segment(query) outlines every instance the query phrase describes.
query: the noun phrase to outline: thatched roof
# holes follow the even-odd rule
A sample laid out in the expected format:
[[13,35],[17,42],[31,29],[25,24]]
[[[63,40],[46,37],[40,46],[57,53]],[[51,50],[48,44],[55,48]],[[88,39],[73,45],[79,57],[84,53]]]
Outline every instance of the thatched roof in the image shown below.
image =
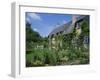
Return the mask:
[[58,34],[56,33],[63,32],[61,33],[66,34],[72,32],[72,27],[73,29],[72,22],[73,21],[71,21],[67,23],[62,25],[63,26],[60,26],[54,29],[49,35],[50,36],[54,35],[52,34]]
[[[71,23],[73,22],[71,21],[58,27],[53,30],[49,35],[49,37],[53,35],[54,34],[58,34],[56,33],[62,32],[63,34],[67,34],[72,32],[75,25]],[[81,21],[79,20],[85,19],[89,21],[89,17],[87,16],[80,16],[78,17],[76,22]]]

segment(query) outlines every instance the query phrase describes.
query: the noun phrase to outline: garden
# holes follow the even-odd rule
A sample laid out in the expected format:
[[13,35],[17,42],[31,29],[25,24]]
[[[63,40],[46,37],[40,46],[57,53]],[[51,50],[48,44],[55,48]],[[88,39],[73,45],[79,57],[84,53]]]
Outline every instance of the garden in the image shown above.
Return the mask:
[[33,30],[32,31],[31,25],[30,23],[26,23],[26,67],[33,67],[48,66],[52,66],[67,65],[76,65],[85,64],[89,64],[90,61],[89,60],[89,45],[87,45],[88,47],[86,48],[85,49],[83,42],[82,44],[83,40],[83,36],[85,35],[89,36],[89,29],[87,28],[88,24],[85,22],[81,25],[83,26],[82,30],[83,28],[83,32],[78,38],[77,40],[76,38],[76,42],[75,40],[73,44],[72,42],[75,38],[75,34],[76,34],[74,30],[73,33],[65,35],[61,35],[62,41],[62,45],[64,45],[57,50],[53,49],[50,49],[49,46],[49,42],[48,37],[41,37],[39,33]]

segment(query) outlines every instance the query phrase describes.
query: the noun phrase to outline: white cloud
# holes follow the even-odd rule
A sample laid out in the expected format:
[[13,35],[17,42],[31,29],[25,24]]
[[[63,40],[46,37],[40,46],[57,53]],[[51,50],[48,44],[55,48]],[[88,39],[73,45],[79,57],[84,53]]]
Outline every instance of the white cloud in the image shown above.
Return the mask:
[[40,16],[35,13],[28,13],[28,16],[35,20],[40,20],[41,21],[42,20]]
[[37,32],[38,32],[38,29],[34,28],[33,30]]
[[27,17],[26,20],[27,22],[31,23],[31,21],[29,17]]

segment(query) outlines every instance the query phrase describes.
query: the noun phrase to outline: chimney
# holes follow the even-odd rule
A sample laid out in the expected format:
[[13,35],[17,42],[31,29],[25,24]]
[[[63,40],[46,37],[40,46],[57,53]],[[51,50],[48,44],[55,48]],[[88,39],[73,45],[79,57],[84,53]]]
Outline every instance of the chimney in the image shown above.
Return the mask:
[[72,15],[72,24],[75,24],[76,20],[77,20],[77,16],[76,15]]

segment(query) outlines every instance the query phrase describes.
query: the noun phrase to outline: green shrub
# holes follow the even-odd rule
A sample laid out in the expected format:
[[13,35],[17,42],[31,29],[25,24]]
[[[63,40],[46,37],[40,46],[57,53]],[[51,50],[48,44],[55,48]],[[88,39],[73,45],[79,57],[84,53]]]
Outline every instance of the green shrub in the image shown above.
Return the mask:
[[74,49],[72,48],[68,50],[68,54],[67,55],[69,59],[70,60],[68,61],[73,60],[77,59],[77,51]]
[[44,50],[43,48],[43,53],[45,61],[43,62],[46,64],[50,64],[50,58],[51,54],[50,56],[50,50],[46,48]]
[[50,50],[47,48],[46,48],[43,50],[44,52],[45,64],[54,65],[58,64],[57,63],[57,56],[55,51],[54,50]]
[[64,56],[66,57],[61,58],[60,60],[61,64],[67,64],[68,58],[69,57]]
[[[49,65],[56,65],[57,63],[57,56],[54,50],[50,50],[47,48],[43,48],[45,49],[34,49],[34,54],[33,52],[31,56],[32,58],[29,57],[30,61],[29,59],[30,64],[31,62],[33,66],[40,66],[48,64]],[[28,54],[28,56],[29,56],[29,55]]]
[[26,67],[32,67],[34,65],[30,62],[32,61],[26,61]]
[[84,64],[89,63],[89,53],[87,52],[82,52],[82,50],[81,49],[77,49],[72,47],[69,47],[69,49],[64,49],[66,50],[63,49],[58,51],[51,49],[53,50],[47,49],[49,48],[37,49],[39,48],[35,49],[34,50],[34,51],[28,54],[26,54],[26,67],[30,67],[41,66],[49,66],[60,65],[64,65],[68,64],[66,65],[71,64]]
[[68,55],[67,57],[68,53],[68,50],[64,50],[64,49],[60,51],[59,51],[57,56],[58,64],[61,65],[59,64],[63,64],[67,63],[68,59]]
[[38,60],[42,62],[43,64],[45,60],[43,53],[43,50],[41,49],[35,49],[32,57],[33,57],[33,60],[32,61],[34,62]]
[[80,60],[80,64],[89,64],[89,59],[84,59],[84,58]]
[[51,51],[49,61],[50,59],[50,64],[52,65],[56,65],[57,63],[57,56],[55,52],[56,51]]
[[38,66],[44,66],[44,63],[42,61],[38,60],[31,62],[33,64],[31,65],[35,67]]
[[29,51],[28,54],[26,52],[26,66],[32,66],[31,62],[33,58],[33,53]]

